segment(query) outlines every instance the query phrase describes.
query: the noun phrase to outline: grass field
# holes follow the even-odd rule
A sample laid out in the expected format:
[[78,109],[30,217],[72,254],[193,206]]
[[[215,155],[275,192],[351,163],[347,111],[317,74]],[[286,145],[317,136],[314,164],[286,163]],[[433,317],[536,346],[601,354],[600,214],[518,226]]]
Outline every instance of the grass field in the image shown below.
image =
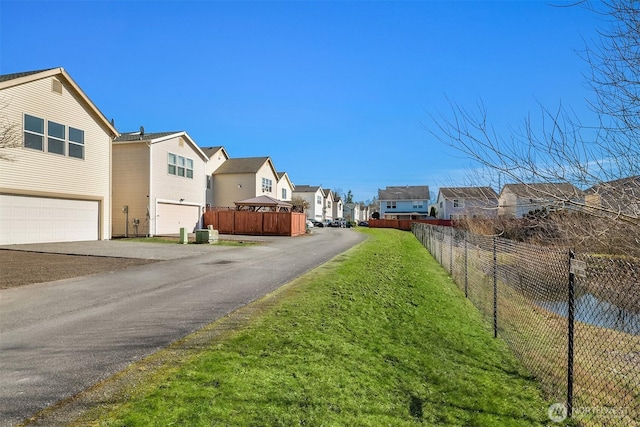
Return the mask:
[[[490,327],[411,233],[388,229],[368,229],[368,240],[270,295],[136,365],[92,391],[102,398],[77,421],[77,425],[114,426],[180,425],[185,426],[225,425],[258,426],[326,425],[331,426],[406,426],[418,424],[452,426],[521,426],[546,425],[548,405],[534,380],[528,376],[501,340],[493,338]],[[125,385],[109,388],[111,380]],[[123,381],[128,375],[136,379]]]

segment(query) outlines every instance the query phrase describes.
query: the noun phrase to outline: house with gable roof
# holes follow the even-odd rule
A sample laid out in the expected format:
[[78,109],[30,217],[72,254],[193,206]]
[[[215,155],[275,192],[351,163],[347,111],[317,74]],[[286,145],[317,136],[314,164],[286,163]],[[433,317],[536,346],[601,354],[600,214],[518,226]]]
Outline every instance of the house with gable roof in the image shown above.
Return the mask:
[[436,203],[437,209],[436,215],[438,219],[443,219],[452,220],[468,218],[494,218],[497,216],[498,200],[498,194],[490,187],[443,187],[439,189]]
[[573,185],[568,183],[535,183],[531,184],[505,184],[500,193],[498,200],[498,215],[513,218],[521,218],[527,216],[530,212],[541,211],[545,210],[549,212],[567,209],[577,210],[579,206],[584,205],[584,193],[579,189]]
[[380,219],[396,219],[400,220],[413,219],[425,219],[429,218],[429,205],[430,195],[428,186],[388,186],[384,190],[379,188],[378,193],[380,211]]
[[0,75],[0,101],[2,105],[2,118],[15,145],[0,149],[0,157],[5,157],[0,175],[0,244],[12,244],[110,239],[112,223],[111,144],[118,132],[86,94],[62,67],[42,70]]
[[640,176],[633,176],[599,183],[585,190],[585,203],[587,209],[598,211],[600,214],[612,216],[624,215],[636,218],[640,216]]
[[333,215],[334,201],[334,194],[332,190],[328,189],[323,189],[323,211],[322,209],[323,215],[323,221],[333,221],[334,217]]
[[202,215],[206,201],[206,164],[209,158],[189,135],[184,131],[146,133],[142,127],[138,132],[123,133],[113,140],[113,236],[135,235],[167,235],[178,234],[181,228],[185,228],[188,233],[202,227]]
[[293,193],[295,186],[291,181],[289,177],[287,172],[278,172],[277,191],[278,196],[279,200],[284,201],[291,201],[292,199]]
[[205,166],[206,180],[206,207],[213,207],[213,172],[230,158],[226,150],[221,146],[215,146],[213,147],[205,147],[201,150],[208,156],[208,160]]
[[264,195],[277,199],[277,190],[278,174],[270,157],[231,158],[225,161],[213,171],[213,197],[211,205],[215,208],[235,208],[235,202]]
[[293,197],[299,197],[307,202],[308,206],[307,211],[306,209],[307,218],[322,221],[324,221],[325,193],[321,186],[297,185],[296,186],[293,192]]

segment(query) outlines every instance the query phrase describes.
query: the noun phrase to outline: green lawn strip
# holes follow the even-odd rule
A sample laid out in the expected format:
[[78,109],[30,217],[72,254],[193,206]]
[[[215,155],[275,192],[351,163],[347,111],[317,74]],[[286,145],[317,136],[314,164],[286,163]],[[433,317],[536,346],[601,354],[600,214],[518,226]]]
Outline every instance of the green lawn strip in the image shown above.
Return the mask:
[[244,327],[204,346],[196,346],[190,354],[182,357],[180,365],[161,366],[141,384],[137,383],[124,393],[120,404],[108,406],[94,423],[83,419],[82,424],[112,426],[157,425],[414,425],[545,425],[547,403],[543,400],[537,384],[527,376],[501,340],[494,339],[487,324],[441,268],[410,233],[393,230],[364,230],[371,238],[352,250],[295,281]]

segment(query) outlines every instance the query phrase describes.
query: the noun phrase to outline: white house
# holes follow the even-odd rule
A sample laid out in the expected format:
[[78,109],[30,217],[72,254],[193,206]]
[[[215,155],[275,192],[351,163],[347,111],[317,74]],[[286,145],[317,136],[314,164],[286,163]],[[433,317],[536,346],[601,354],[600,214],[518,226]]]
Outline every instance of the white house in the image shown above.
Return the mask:
[[202,227],[202,214],[205,204],[207,177],[205,170],[208,157],[186,132],[145,133],[143,129],[138,132],[122,134],[113,140],[113,236],[134,235],[165,235],[178,234],[183,227],[188,233]]
[[324,200],[324,192],[321,186],[296,185],[293,195],[295,197],[299,197],[306,201],[307,201],[308,207],[306,213],[308,218],[322,221],[325,219],[324,214],[325,201]]
[[443,187],[439,189],[436,206],[437,218],[444,219],[485,218],[494,218],[497,216],[498,200],[498,194],[490,187]]

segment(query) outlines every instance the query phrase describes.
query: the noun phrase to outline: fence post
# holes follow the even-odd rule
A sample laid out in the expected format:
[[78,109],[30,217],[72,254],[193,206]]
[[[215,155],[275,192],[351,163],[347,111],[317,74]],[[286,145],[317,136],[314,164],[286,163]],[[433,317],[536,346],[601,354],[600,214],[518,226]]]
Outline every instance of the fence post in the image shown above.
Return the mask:
[[450,249],[449,270],[451,275],[453,276],[453,242],[454,238],[453,227],[450,227],[449,230],[450,230],[449,235],[450,233]]
[[574,351],[574,325],[575,303],[575,275],[573,269],[571,268],[571,264],[575,258],[575,254],[572,249],[569,252],[569,275],[568,298],[568,313],[567,317],[568,323],[568,339],[567,382],[567,417],[572,418],[573,403]]
[[468,255],[467,236],[467,232],[465,229],[464,236],[464,268],[465,282],[464,286],[465,292],[465,298],[468,298]]
[[497,317],[498,315],[497,308],[498,310],[497,297],[498,299],[497,290],[497,250],[496,245],[497,239],[494,235],[493,240],[493,300],[494,334],[494,338],[497,338],[498,334],[498,321]]

